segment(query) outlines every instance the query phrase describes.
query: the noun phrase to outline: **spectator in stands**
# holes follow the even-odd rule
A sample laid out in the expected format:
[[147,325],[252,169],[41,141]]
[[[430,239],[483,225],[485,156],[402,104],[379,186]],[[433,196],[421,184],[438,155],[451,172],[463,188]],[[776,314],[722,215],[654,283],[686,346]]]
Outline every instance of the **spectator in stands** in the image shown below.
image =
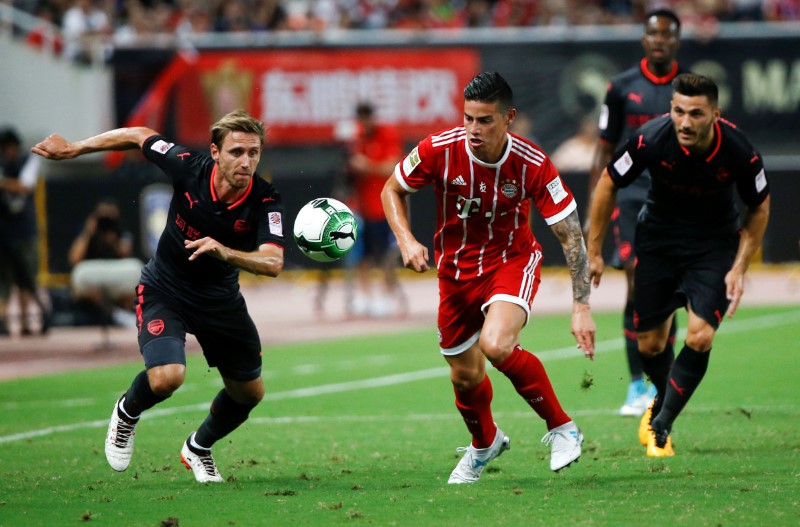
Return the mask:
[[39,173],[40,159],[22,152],[20,136],[11,127],[0,130],[0,335],[9,335],[8,311],[12,288],[16,287],[19,293],[22,335],[32,335],[34,331],[31,324],[32,313],[28,310],[33,304],[38,306],[41,319],[39,330],[42,334],[47,332],[50,322],[50,310],[37,294],[38,254],[38,234],[34,195]]
[[57,55],[61,54],[64,46],[62,37],[59,31],[58,24],[60,13],[54,5],[47,3],[39,5],[35,13],[40,22],[26,34],[26,42],[32,47],[41,50],[50,51]]
[[110,52],[109,45],[109,38],[113,32],[113,28],[106,13],[97,7],[93,0],[74,0],[71,7],[65,11],[62,23],[62,33],[65,43],[64,56],[77,62],[89,64],[98,60],[105,60]]
[[122,227],[119,207],[113,199],[103,198],[96,206],[85,222],[82,232],[75,238],[69,251],[69,262],[73,269],[71,276],[72,291],[76,300],[88,305],[92,312],[100,315],[104,323],[111,321],[120,326],[132,327],[136,325],[133,310],[136,288],[143,263],[132,256],[133,251],[132,236]]

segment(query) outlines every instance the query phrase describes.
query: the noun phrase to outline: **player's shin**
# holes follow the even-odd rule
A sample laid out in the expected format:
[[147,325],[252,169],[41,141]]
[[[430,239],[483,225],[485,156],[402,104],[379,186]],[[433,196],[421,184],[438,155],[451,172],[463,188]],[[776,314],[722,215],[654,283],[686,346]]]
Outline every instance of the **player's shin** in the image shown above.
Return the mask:
[[687,403],[705,375],[708,366],[710,350],[706,352],[699,352],[685,345],[672,366],[665,391],[661,410],[654,418],[653,422],[663,428],[670,429],[672,424]]
[[497,427],[494,423],[490,405],[493,397],[493,391],[489,376],[485,375],[483,381],[470,390],[460,390],[454,386],[456,406],[461,414],[468,429],[472,435],[472,447],[479,449],[491,446],[495,438]]
[[644,370],[657,390],[658,396],[656,397],[653,409],[653,415],[657,415],[663,402],[667,381],[674,359],[674,351],[672,347],[668,345],[663,352],[653,356],[648,356],[641,354],[642,365]]
[[528,403],[531,407],[547,424],[548,430],[551,430],[570,421],[569,417],[563,410],[556,396],[544,367],[539,359],[518,345],[509,356],[495,367],[509,378],[516,390]]
[[126,393],[122,403],[122,410],[130,418],[137,419],[142,412],[152,407],[168,398],[169,396],[158,395],[151,389],[148,378],[147,371],[143,370],[137,375]]
[[222,389],[217,395],[211,405],[210,413],[198,429],[194,438],[195,443],[205,449],[210,449],[216,441],[226,436],[247,420],[249,414],[256,404],[248,405],[239,404],[230,396],[226,390]]

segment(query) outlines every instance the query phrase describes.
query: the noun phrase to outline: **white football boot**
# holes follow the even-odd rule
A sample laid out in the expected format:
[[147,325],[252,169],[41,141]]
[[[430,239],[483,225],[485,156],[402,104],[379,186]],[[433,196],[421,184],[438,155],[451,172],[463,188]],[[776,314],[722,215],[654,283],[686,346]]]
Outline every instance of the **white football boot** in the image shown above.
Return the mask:
[[119,412],[118,407],[124,398],[124,395],[115,404],[113,409],[108,427],[105,445],[105,452],[107,460],[112,469],[116,471],[125,471],[128,467],[132,457],[134,446],[135,427],[138,421],[129,421],[119,416]]
[[549,431],[542,439],[542,444],[551,445],[550,469],[557,472],[575,462],[577,462],[581,454],[581,447],[583,440],[583,435],[572,420],[564,424]]
[[448,484],[457,484],[472,483],[478,480],[487,464],[494,459],[510,448],[510,439],[498,426],[493,443],[488,447],[480,449],[474,448],[471,444],[466,447],[461,447],[456,450],[459,452],[464,452],[464,455],[456,466],[449,477]]
[[191,470],[196,480],[201,483],[216,482],[224,482],[224,481],[217,469],[210,450],[206,450],[201,454],[197,454],[189,448],[189,443],[194,433],[184,442],[181,452],[181,460],[187,469]]

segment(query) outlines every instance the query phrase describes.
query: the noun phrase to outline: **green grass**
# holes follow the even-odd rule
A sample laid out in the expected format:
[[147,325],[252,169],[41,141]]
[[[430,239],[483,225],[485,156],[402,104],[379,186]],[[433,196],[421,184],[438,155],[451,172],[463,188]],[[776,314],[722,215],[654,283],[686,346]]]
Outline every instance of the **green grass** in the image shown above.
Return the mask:
[[[129,471],[115,474],[104,462],[103,439],[111,405],[142,366],[138,364],[0,383],[0,526],[80,525],[147,526],[359,525],[440,526],[607,525],[796,526],[800,515],[800,405],[796,400],[800,337],[800,305],[766,309],[743,308],[734,320],[725,322],[715,343],[708,374],[672,431],[676,458],[648,459],[636,438],[637,420],[615,416],[627,386],[625,358],[618,343],[603,343],[595,363],[576,353],[566,316],[535,317],[523,335],[523,345],[541,356],[563,405],[585,432],[584,454],[579,463],[557,475],[548,470],[548,449],[538,442],[546,430],[501,374],[490,369],[495,391],[495,418],[512,439],[512,450],[492,463],[476,485],[448,486],[445,481],[458,459],[454,448],[469,443],[467,432],[454,406],[446,365],[439,355],[434,330],[265,349],[265,374],[269,398],[252,412],[251,420],[215,447],[215,457],[226,484],[199,486],[177,458],[182,441],[206,417],[207,405],[221,385],[215,370],[209,371],[201,357],[191,355],[186,384],[170,399],[147,413],[137,429],[136,453]],[[619,314],[597,314],[599,341],[617,340]]]

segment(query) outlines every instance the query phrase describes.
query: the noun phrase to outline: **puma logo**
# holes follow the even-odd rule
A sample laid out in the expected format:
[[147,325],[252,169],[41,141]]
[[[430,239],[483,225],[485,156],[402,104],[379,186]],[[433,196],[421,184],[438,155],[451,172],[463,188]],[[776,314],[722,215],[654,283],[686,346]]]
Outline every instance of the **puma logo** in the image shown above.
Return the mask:
[[355,237],[353,231],[349,232],[331,231],[330,236],[331,240],[339,240],[343,239],[352,238],[354,242],[355,241]]
[[189,202],[190,209],[192,209],[194,204],[199,202],[199,200],[193,200],[190,195],[189,192],[185,192],[185,196]]

